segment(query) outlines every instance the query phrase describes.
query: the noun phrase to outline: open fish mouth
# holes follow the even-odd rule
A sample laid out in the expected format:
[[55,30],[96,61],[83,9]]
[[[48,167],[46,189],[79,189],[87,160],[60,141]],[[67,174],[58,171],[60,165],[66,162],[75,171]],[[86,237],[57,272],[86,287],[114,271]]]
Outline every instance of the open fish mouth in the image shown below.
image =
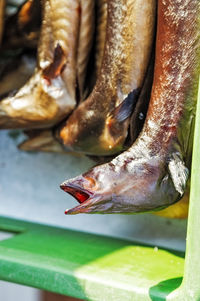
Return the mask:
[[89,194],[83,191],[79,188],[73,185],[69,185],[61,184],[60,186],[63,190],[71,195],[81,204],[87,200],[90,196]]
[[65,182],[60,185],[60,187],[61,189],[68,193],[76,199],[76,200],[81,204],[73,208],[65,210],[65,214],[73,214],[84,213],[88,213],[91,211],[90,206],[91,204],[92,206],[93,200],[90,198],[94,195],[92,193],[88,191],[83,188],[81,188],[76,185],[71,184],[66,182]]

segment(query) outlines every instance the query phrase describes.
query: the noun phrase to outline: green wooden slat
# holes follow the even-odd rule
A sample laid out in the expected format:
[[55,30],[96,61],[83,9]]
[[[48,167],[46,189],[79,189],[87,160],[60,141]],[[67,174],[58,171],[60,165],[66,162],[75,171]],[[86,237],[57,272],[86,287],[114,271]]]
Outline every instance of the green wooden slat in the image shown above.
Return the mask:
[[0,242],[0,279],[23,284],[58,293],[88,300],[113,300],[117,301],[128,300],[140,301],[151,300],[164,300],[167,295],[180,285],[183,275],[183,271],[184,261],[183,254],[169,250],[159,249],[153,247],[135,244],[129,241],[57,228],[28,223],[5,218],[0,218],[0,229],[13,231],[17,233],[14,237]]
[[172,301],[200,301],[200,233],[200,169],[200,80],[199,82],[199,89],[196,116],[195,124],[194,143],[193,149],[192,168],[191,184],[189,212],[188,221],[187,236],[186,255],[184,276],[183,283],[179,289],[170,294],[167,300]]
[[188,224],[187,235],[187,250],[184,285],[185,285],[185,290],[184,295],[191,299],[193,296],[193,299],[199,301],[200,299],[200,237],[200,183],[200,90],[199,88],[198,102],[196,116],[196,120],[194,142],[193,155],[192,172],[191,183],[190,204]]

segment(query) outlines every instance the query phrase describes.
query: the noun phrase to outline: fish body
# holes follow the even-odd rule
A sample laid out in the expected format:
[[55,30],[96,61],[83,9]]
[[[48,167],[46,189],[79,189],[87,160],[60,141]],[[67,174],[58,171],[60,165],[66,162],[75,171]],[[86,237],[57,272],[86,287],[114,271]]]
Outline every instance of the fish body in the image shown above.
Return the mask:
[[82,103],[78,107],[72,114],[67,121],[65,126],[60,130],[59,135],[62,142],[68,149],[92,155],[108,155],[120,152],[123,148],[123,145],[127,135],[127,131],[129,123],[129,119],[136,101],[139,91],[142,85],[150,56],[153,38],[155,17],[155,1],[129,0],[113,0],[107,2],[108,13],[107,17],[106,38],[104,48],[103,57],[95,86],[88,98]]
[[109,163],[95,167],[82,175],[62,183],[61,188],[72,195],[79,201],[80,205],[65,212],[69,214],[88,213],[131,213],[160,210],[178,201],[184,194],[186,187],[189,173],[192,150],[193,133],[195,118],[199,72],[200,74],[200,2],[196,0],[158,0],[158,18],[154,80],[149,107],[142,132],[131,148],[117,157]]
[[[82,21],[80,21],[80,30],[81,32],[79,37],[78,56],[77,61],[80,65],[78,74],[79,74],[79,100],[83,102],[85,93],[87,94],[88,85],[90,85],[88,79],[87,84],[84,90],[84,82],[83,78],[81,79],[85,73],[84,69],[87,67],[88,59],[88,54],[90,53],[90,49],[92,40],[93,28],[94,17],[93,10],[94,1],[89,0],[84,2],[84,6],[80,8],[80,14],[82,17]],[[100,69],[103,56],[104,47],[105,41],[106,25],[107,21],[107,0],[97,0],[96,3],[96,26],[94,42],[94,55],[92,59],[93,61],[93,67],[90,73],[92,83],[97,76]],[[20,144],[19,149],[26,151],[38,151],[59,152],[70,153],[57,138],[56,140],[55,129],[45,129],[41,131],[35,130],[34,135],[32,130],[28,138],[24,142]],[[47,34],[47,39],[49,36]]]

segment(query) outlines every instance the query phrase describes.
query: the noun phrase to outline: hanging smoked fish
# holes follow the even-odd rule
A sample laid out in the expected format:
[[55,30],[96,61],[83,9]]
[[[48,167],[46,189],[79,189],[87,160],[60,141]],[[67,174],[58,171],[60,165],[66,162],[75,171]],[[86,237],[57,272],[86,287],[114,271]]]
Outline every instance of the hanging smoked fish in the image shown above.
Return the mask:
[[58,134],[60,139],[67,149],[93,155],[108,155],[120,152],[123,148],[124,142],[127,136],[127,132],[129,124],[129,119],[135,105],[140,90],[142,86],[151,52],[154,32],[155,14],[155,0],[110,0],[108,4],[107,29],[103,60],[102,61],[96,84],[88,99],[81,103],[68,119],[65,125]]
[[194,126],[199,75],[200,71],[200,0],[158,0],[158,18],[156,52],[154,79],[149,108],[142,133],[130,149],[117,157],[109,163],[95,167],[84,174],[62,184],[61,188],[75,197],[81,205],[66,211],[67,214],[88,213],[131,213],[149,211],[161,209],[170,205],[177,201],[183,196],[187,182],[192,150],[193,130]]
[[[82,85],[87,62],[87,54],[90,49],[92,41],[93,30],[89,29],[88,32],[87,42],[81,44],[82,50],[78,58],[82,63],[77,69],[77,52],[78,42],[83,41],[83,37],[79,35],[80,25],[80,17],[82,6],[87,7],[93,10],[93,0],[84,1],[84,5],[81,6],[82,1],[61,0],[43,0],[43,19],[40,40],[38,50],[38,66],[34,74],[25,86],[21,88],[15,96],[5,99],[0,102],[0,128],[23,128],[27,129],[38,128],[45,128],[53,126],[65,118],[72,110],[76,104],[76,99],[77,89],[83,90],[82,87],[77,86],[77,81]],[[90,19],[90,27],[92,20],[92,12],[87,14]],[[86,16],[83,17],[83,23],[85,23]]]
[[[94,48],[93,68],[92,68],[90,73],[90,77],[94,82],[97,77],[97,75],[100,69],[103,56],[104,49],[106,28],[107,18],[107,0],[96,0],[96,26],[94,44],[93,48]],[[30,136],[27,130],[26,133],[27,137],[28,135],[28,139],[21,143],[19,146],[20,149],[26,151],[37,151],[54,152],[58,152],[69,153],[64,146],[55,136],[55,129],[51,129],[49,130],[43,130],[39,131],[37,129],[34,133],[31,131]],[[79,40],[79,44],[78,53],[81,57],[77,59],[78,63],[78,70],[81,70],[81,64],[83,66],[81,62],[88,62],[88,58],[84,59],[84,55],[89,54],[88,43],[88,37],[90,37],[93,32],[93,25],[91,13],[92,9],[91,8],[92,2],[89,7],[89,1],[85,1],[85,5],[83,7],[81,11],[81,18],[83,19],[81,22],[82,25],[80,31],[81,31]],[[84,100],[84,94],[81,90],[84,91],[84,83],[80,90],[80,102]],[[88,82],[85,88],[86,94],[88,87]],[[81,50],[85,47],[86,51]],[[79,81],[83,83],[83,79]],[[85,68],[88,66],[85,64]]]

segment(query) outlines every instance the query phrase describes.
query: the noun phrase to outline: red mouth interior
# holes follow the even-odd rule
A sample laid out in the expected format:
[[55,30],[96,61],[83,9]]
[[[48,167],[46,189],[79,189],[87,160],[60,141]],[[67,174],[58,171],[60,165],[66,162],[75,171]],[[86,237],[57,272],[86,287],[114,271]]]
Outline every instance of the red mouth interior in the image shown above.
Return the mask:
[[63,190],[71,195],[76,198],[76,199],[80,204],[84,202],[89,198],[89,194],[77,188],[73,187],[65,186],[61,186],[61,187]]

